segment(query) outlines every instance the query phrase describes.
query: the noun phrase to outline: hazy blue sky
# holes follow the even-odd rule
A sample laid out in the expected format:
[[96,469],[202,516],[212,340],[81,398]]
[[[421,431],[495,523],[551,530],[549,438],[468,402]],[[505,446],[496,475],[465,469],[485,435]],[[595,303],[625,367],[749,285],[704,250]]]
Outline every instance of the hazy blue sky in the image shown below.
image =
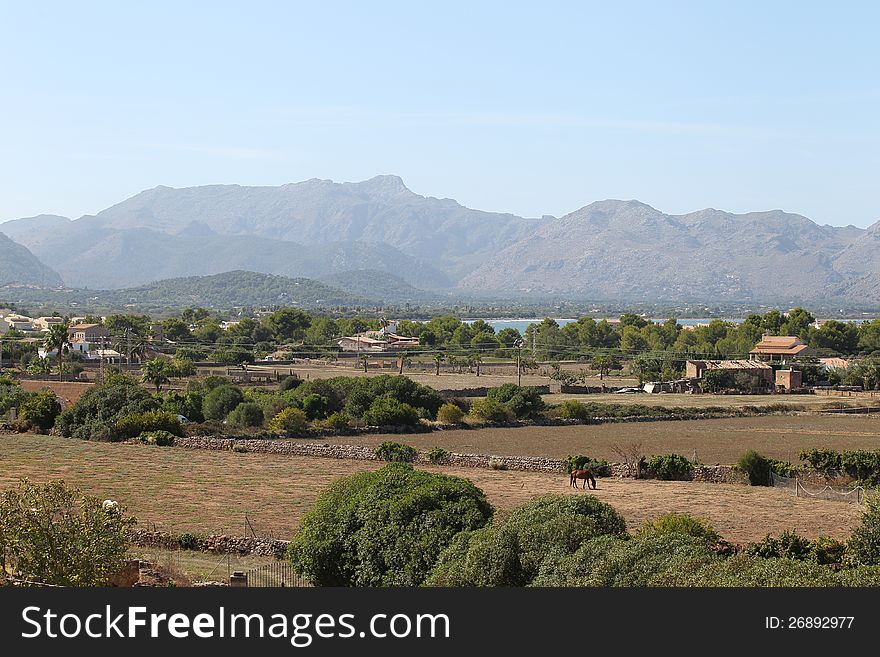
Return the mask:
[[454,198],[471,207],[529,215],[564,214],[600,198],[636,198],[673,214],[711,206],[736,212],[782,208],[827,224],[867,226],[880,218],[880,55],[878,3],[734,2],[261,2],[0,2],[0,220],[46,212],[75,216],[98,211],[145,188],[223,183],[274,185],[316,177],[351,182],[382,173],[397,173],[418,194]]

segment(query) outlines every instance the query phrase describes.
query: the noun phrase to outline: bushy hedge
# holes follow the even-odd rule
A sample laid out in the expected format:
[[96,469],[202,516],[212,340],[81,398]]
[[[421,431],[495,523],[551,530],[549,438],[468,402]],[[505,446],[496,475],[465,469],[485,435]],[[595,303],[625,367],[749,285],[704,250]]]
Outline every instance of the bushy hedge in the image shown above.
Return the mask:
[[157,409],[159,404],[153,396],[137,382],[117,375],[105,384],[95,386],[86,391],[76,403],[61,412],[56,421],[55,427],[64,437],[73,437],[88,440],[124,440],[127,436],[117,432],[116,426],[118,421],[126,416],[139,414]]
[[143,442],[151,445],[162,446],[174,446],[175,437],[172,433],[162,430],[157,430],[155,431],[148,431],[140,434],[139,439]]
[[393,397],[387,396],[382,396],[375,399],[363,414],[363,421],[367,424],[373,426],[411,427],[419,424],[419,415],[414,407]]
[[597,476],[610,476],[610,464],[605,460],[597,459],[584,455],[568,455],[564,462],[566,472],[570,474],[574,470],[590,469]]
[[431,449],[428,453],[428,458],[432,464],[439,465],[448,463],[451,456],[451,453],[447,450],[439,446]]
[[283,410],[270,420],[268,427],[270,431],[277,434],[296,435],[306,431],[309,425],[307,416],[301,409],[295,408],[288,408]]
[[459,533],[483,527],[492,515],[492,508],[482,491],[465,479],[420,471],[405,463],[392,463],[377,471],[360,473],[338,480],[319,496],[313,509],[305,515],[288,548],[288,557],[294,568],[315,584],[322,586],[418,586],[424,583],[440,554]]
[[648,459],[646,463],[646,469],[649,475],[662,480],[682,480],[687,479],[692,472],[695,464],[686,457],[675,453],[663,455],[655,455]]
[[580,402],[572,400],[563,401],[557,408],[557,413],[560,418],[567,419],[574,419],[583,421],[587,421],[593,418],[590,412],[590,409],[584,404]]
[[827,476],[842,473],[857,480],[863,485],[872,487],[880,485],[880,450],[870,451],[857,450],[840,452],[829,449],[811,449],[801,451],[800,458],[808,463],[814,469]]
[[259,427],[263,425],[265,419],[262,409],[256,403],[250,402],[243,402],[234,408],[227,417],[227,422],[231,425],[237,427]]
[[417,450],[411,446],[391,441],[384,441],[374,449],[374,453],[377,457],[385,461],[392,462],[412,462],[415,458],[417,454]]
[[505,423],[512,422],[515,418],[515,413],[506,405],[494,399],[487,398],[478,400],[472,403],[468,414],[469,418],[477,422],[488,423]]
[[458,537],[442,555],[428,583],[444,586],[522,586],[531,583],[538,574],[541,565],[546,558],[559,559],[576,551],[584,541],[597,536],[605,535],[626,536],[625,520],[609,505],[589,495],[578,496],[546,495],[535,499],[516,509],[500,524]]
[[492,400],[503,404],[512,411],[517,419],[538,419],[546,406],[540,394],[536,388],[532,387],[519,386],[513,383],[506,383],[501,386],[489,389],[487,393],[487,400]]
[[182,426],[176,414],[161,410],[151,410],[141,413],[134,413],[120,418],[116,424],[117,435],[127,438],[135,438],[146,432],[162,431],[177,436],[183,436],[184,434]]
[[61,404],[54,392],[48,389],[32,393],[27,393],[20,405],[19,421],[25,424],[30,429],[45,433],[53,427],[58,416],[61,412]]
[[244,395],[242,391],[239,387],[228,384],[224,384],[216,387],[206,394],[203,403],[203,415],[206,420],[222,421],[241,403],[244,401]]
[[671,512],[662,515],[652,521],[646,521],[639,532],[640,535],[661,534],[682,534],[705,541],[709,546],[717,543],[720,537],[709,522],[687,513],[679,513]]
[[444,403],[438,410],[436,418],[438,422],[445,424],[460,424],[464,417],[464,413],[460,407],[452,403]]

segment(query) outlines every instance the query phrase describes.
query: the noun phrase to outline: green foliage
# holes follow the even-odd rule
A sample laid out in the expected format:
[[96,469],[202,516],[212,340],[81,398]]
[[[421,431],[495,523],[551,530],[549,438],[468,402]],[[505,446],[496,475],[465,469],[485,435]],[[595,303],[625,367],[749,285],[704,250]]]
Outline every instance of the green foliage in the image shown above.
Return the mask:
[[345,431],[349,429],[351,424],[349,418],[343,413],[337,412],[329,415],[326,419],[319,421],[320,426],[335,431]]
[[270,420],[268,427],[271,432],[278,434],[293,435],[302,434],[308,429],[309,425],[308,419],[305,413],[301,409],[295,408],[288,408],[283,410]]
[[374,400],[367,411],[363,415],[364,422],[372,426],[388,426],[399,427],[406,426],[410,427],[419,424],[419,417],[415,408],[390,396],[381,396]]
[[498,423],[505,423],[512,422],[515,418],[514,412],[506,405],[494,399],[486,398],[473,402],[469,411],[469,417],[477,422]]
[[687,535],[704,541],[710,545],[716,544],[720,537],[709,522],[701,518],[695,517],[687,513],[679,513],[671,512],[662,515],[652,521],[646,521],[640,530],[640,534],[644,535],[651,534],[667,534],[671,533]]
[[125,376],[108,376],[105,384],[95,386],[86,391],[75,404],[63,410],[56,420],[56,427],[63,436],[89,440],[123,440],[127,435],[116,433],[117,422],[123,417],[157,409],[158,403],[151,394],[136,382]]
[[780,537],[776,538],[768,534],[761,542],[751,544],[747,548],[745,553],[766,558],[782,558],[802,560],[808,559],[812,553],[810,540],[801,536],[792,530],[785,530]]
[[499,402],[508,407],[518,419],[535,419],[539,418],[546,405],[543,401],[539,392],[534,387],[523,387],[509,382],[499,387],[488,389],[487,399]]
[[665,480],[680,480],[687,479],[694,467],[694,463],[685,456],[674,454],[658,455],[653,456],[647,460],[646,467],[648,474],[658,479]]
[[279,391],[284,392],[295,389],[303,383],[302,379],[295,375],[290,375],[283,378],[279,383]]
[[155,386],[157,395],[160,392],[161,386],[169,382],[172,376],[178,376],[175,368],[171,361],[165,358],[155,358],[146,362],[141,365],[142,380]]
[[181,550],[198,550],[199,537],[194,534],[187,532],[177,535],[177,543]]
[[418,586],[423,584],[441,552],[460,532],[479,529],[491,518],[492,508],[481,491],[465,479],[415,470],[409,464],[392,463],[375,472],[363,472],[338,480],[320,495],[312,511],[305,515],[289,546],[288,557],[295,569],[320,586]]
[[30,428],[44,433],[53,427],[57,417],[61,412],[61,404],[53,391],[46,389],[27,395],[20,407],[20,420]]
[[847,560],[854,565],[880,565],[880,500],[874,496],[869,496],[866,501],[866,507],[860,525],[853,531],[847,544]]
[[0,581],[8,571],[15,577],[60,586],[89,587],[106,585],[108,579],[122,567],[127,552],[126,530],[134,524],[134,519],[124,515],[124,508],[112,505],[105,510],[102,502],[58,481],[38,485],[22,480],[17,487],[6,490],[0,497]]
[[566,472],[570,474],[574,470],[591,470],[597,476],[606,476],[610,475],[610,464],[605,460],[597,459],[584,455],[568,455],[564,462]]
[[558,558],[554,554],[543,562],[539,575],[534,582],[535,586],[641,587],[666,585],[666,580],[683,571],[687,572],[716,564],[721,560],[711,549],[704,538],[674,531],[641,533],[629,541],[612,535],[600,536],[584,542],[574,553]]
[[243,402],[237,406],[231,411],[227,417],[227,422],[231,425],[237,427],[258,427],[263,425],[264,419],[264,415],[262,410],[259,405],[251,402]]
[[322,419],[326,417],[329,409],[329,401],[327,397],[319,394],[312,393],[305,396],[301,399],[302,409],[310,420]]
[[755,486],[770,486],[771,460],[754,450],[749,450],[737,461],[737,468],[748,475],[750,485]]
[[522,586],[534,581],[545,558],[559,559],[576,551],[584,542],[596,536],[608,535],[626,537],[625,521],[613,508],[590,495],[567,496],[559,495],[546,495],[535,499],[516,509],[502,522],[479,532],[472,532],[460,538],[442,554],[437,567],[429,580],[429,584],[444,586]]
[[437,412],[437,421],[444,424],[460,424],[464,418],[464,413],[460,407],[452,403],[444,403]]
[[174,446],[175,435],[167,431],[161,430],[156,430],[154,431],[147,431],[140,434],[139,440],[147,444],[159,446]]
[[572,400],[563,401],[557,408],[559,417],[566,419],[574,419],[583,421],[587,421],[593,419],[588,406],[580,402]]
[[237,453],[246,453],[249,451],[246,445],[242,444],[236,444],[232,447],[232,451],[236,452]]
[[447,450],[438,446],[434,446],[428,453],[428,457],[431,463],[436,465],[440,465],[448,463],[451,456],[451,453]]
[[116,435],[127,438],[134,438],[146,432],[162,431],[178,436],[183,436],[183,430],[180,422],[175,414],[161,410],[151,410],[140,413],[133,413],[120,418],[116,423]]
[[805,461],[814,469],[824,474],[828,475],[841,469],[841,455],[837,451],[830,449],[811,449],[807,450],[802,450],[799,455],[800,459]]
[[417,450],[411,446],[391,441],[384,441],[374,449],[374,453],[377,457],[385,461],[392,462],[412,462],[415,458],[417,454]]
[[196,392],[187,392],[182,394],[176,391],[172,391],[166,395],[162,401],[162,410],[170,412],[176,415],[181,415],[191,422],[199,423],[204,421],[204,418],[202,409],[204,400],[204,396],[200,393]]
[[222,421],[241,403],[244,401],[244,395],[239,387],[228,384],[224,384],[214,388],[205,396],[203,404],[203,414],[206,420]]
[[717,369],[713,370],[706,370],[703,374],[701,380],[701,385],[704,391],[709,392],[716,392],[735,387],[735,383],[733,374],[730,370]]

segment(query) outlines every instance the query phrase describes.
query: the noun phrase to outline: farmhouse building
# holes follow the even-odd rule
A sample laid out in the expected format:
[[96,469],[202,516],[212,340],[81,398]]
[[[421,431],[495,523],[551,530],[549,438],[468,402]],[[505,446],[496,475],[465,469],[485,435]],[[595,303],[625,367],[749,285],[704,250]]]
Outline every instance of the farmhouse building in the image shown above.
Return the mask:
[[71,344],[70,349],[81,353],[87,355],[96,350],[106,348],[110,335],[109,330],[98,324],[76,324],[68,328],[68,333]]
[[817,352],[795,336],[773,336],[765,335],[749,353],[752,360],[772,361],[776,360],[785,361],[797,358],[815,357]]
[[707,370],[725,370],[735,374],[739,372],[744,372],[757,377],[759,381],[771,386],[774,382],[774,372],[772,367],[765,362],[757,360],[688,360],[686,364],[686,377],[692,379],[700,379]]
[[337,343],[343,352],[373,352],[396,351],[419,346],[419,340],[415,337],[404,336],[387,332],[366,332],[366,333],[343,337]]

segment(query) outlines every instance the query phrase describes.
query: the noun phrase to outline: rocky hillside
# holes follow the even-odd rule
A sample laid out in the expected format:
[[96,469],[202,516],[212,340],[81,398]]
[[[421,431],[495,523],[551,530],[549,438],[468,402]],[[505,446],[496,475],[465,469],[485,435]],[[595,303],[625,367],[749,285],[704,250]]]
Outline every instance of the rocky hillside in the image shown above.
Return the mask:
[[15,285],[46,287],[57,287],[63,283],[59,274],[44,264],[25,247],[15,242],[4,234],[0,232],[0,286]]

